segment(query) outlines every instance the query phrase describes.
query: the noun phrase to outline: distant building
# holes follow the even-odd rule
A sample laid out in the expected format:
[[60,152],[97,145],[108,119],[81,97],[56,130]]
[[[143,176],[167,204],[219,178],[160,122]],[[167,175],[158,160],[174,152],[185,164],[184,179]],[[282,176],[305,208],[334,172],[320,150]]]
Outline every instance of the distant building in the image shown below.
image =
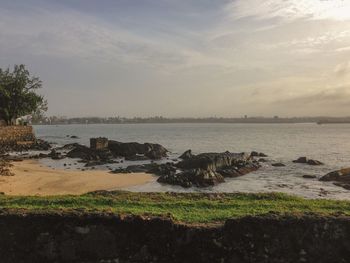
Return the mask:
[[20,117],[15,120],[15,125],[24,125],[31,124],[32,117],[31,115],[28,115]]

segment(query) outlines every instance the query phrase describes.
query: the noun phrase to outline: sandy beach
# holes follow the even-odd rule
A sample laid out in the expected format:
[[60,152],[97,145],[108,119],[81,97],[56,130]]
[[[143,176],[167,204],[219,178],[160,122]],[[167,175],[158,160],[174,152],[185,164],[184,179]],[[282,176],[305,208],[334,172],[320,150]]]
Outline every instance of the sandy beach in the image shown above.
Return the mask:
[[111,190],[126,187],[144,184],[154,180],[152,175],[144,173],[118,174],[112,174],[107,171],[71,171],[55,169],[41,165],[37,160],[26,160],[19,162],[13,162],[13,166],[10,170],[16,175],[12,176],[4,176],[0,177],[0,192],[3,192],[7,195],[64,195],[66,194],[77,195],[96,190]]

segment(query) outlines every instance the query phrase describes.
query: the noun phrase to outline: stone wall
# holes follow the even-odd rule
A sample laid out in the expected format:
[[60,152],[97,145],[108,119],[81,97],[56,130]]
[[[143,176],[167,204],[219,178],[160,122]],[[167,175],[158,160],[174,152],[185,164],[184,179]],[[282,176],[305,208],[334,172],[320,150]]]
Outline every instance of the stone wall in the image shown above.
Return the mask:
[[27,143],[33,142],[35,139],[35,137],[32,126],[0,126],[0,145],[9,145]]
[[0,254],[2,263],[23,262],[116,262],[120,263],[143,262],[180,262],[184,263],[189,262],[213,263],[217,262],[232,263],[295,263],[299,262],[318,263],[342,263],[349,262],[350,256],[350,217],[319,217],[310,215],[301,217],[286,217],[273,215],[261,217],[249,217],[229,220],[223,225],[190,225],[178,224],[169,219],[132,217],[122,217],[111,214],[84,214],[80,213],[34,214],[21,214],[2,211],[0,215]]

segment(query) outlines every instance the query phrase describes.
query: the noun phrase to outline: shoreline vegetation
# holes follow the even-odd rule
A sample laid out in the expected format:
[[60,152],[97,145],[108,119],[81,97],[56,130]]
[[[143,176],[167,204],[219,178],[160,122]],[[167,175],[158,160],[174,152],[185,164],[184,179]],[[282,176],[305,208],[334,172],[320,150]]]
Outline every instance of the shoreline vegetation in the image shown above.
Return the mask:
[[260,193],[256,194],[234,193],[230,194],[184,193],[136,193],[121,191],[98,191],[76,196],[69,195],[61,196],[12,196],[0,195],[0,205],[3,213],[56,214],[54,213],[73,214],[117,214],[123,216],[138,216],[171,218],[174,222],[194,224],[199,224],[222,223],[229,219],[248,217],[269,216],[274,215],[279,217],[288,216],[312,216],[327,217],[350,216],[350,201],[342,201],[319,199],[305,199],[298,197],[280,193]]

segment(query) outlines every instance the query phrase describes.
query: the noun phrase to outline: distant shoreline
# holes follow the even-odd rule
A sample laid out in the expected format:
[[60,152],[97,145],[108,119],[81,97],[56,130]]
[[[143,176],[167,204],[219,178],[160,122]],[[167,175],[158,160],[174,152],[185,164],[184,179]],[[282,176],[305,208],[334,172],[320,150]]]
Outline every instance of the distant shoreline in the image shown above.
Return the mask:
[[215,117],[203,118],[169,118],[161,117],[139,118],[137,117],[133,118],[111,117],[102,118],[100,117],[79,117],[75,118],[53,117],[48,117],[39,121],[33,121],[33,125],[40,125],[87,124],[173,124],[185,124],[187,123],[194,124],[198,123],[209,124],[223,123],[228,124],[293,124],[304,123],[327,124],[346,124],[350,123],[350,117],[298,117],[284,118],[276,116],[274,117],[253,117],[231,118],[219,118]]
[[282,124],[316,124],[320,125],[333,124],[350,124],[350,120],[349,122],[134,122],[112,123],[81,123],[50,123],[52,124],[44,123],[34,123],[30,125],[37,126],[41,125],[44,126],[67,125],[96,125],[100,124],[111,125],[116,125],[135,124],[133,125],[142,124],[277,124],[275,125]]

